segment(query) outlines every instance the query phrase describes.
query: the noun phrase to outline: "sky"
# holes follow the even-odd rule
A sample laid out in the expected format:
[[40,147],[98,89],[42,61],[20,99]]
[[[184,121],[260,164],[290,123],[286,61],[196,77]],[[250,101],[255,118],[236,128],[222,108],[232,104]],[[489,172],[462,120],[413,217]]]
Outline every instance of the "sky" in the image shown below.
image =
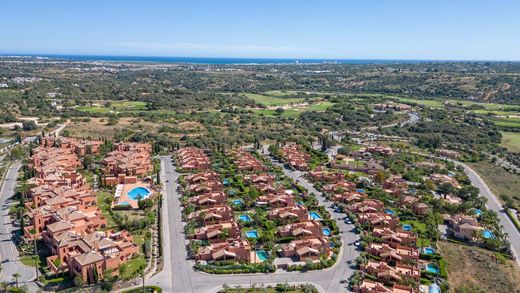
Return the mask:
[[54,54],[189,57],[298,58],[358,59],[492,60],[520,60],[520,0],[284,0],[150,0],[144,1],[124,0],[50,0],[4,0],[0,6],[0,54]]

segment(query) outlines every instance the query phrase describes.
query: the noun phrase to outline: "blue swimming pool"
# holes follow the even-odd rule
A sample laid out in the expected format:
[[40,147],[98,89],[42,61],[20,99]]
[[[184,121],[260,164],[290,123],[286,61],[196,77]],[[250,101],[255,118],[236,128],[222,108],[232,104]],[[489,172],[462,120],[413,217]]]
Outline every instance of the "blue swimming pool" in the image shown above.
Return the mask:
[[258,232],[255,230],[250,230],[252,231],[247,231],[246,234],[247,237],[250,238],[258,238],[259,236]]
[[482,211],[480,209],[476,209],[475,208],[474,213],[476,216],[481,216],[482,215]]
[[249,222],[251,221],[251,217],[249,215],[245,214],[241,215],[238,216],[239,220],[243,221],[244,222]]
[[366,191],[363,189],[356,189],[356,192],[360,193],[364,193]]
[[122,206],[130,206],[130,203],[126,201],[121,202],[117,203],[117,205]]
[[331,234],[331,230],[328,228],[323,228],[322,231],[323,231],[323,235],[326,236],[330,236]]
[[236,199],[232,201],[232,204],[237,205],[242,205],[243,203],[243,201],[239,199]]
[[134,200],[143,199],[147,198],[150,194],[150,192],[147,188],[143,187],[135,187],[127,193],[127,194],[129,198]]
[[314,212],[310,212],[309,215],[310,219],[313,220],[322,220],[322,217],[317,213],[313,211]]
[[392,215],[395,215],[396,214],[393,210],[389,209],[387,209],[386,208],[385,213]]
[[404,231],[412,231],[412,226],[408,224],[403,224],[402,227]]
[[487,230],[483,230],[482,232],[482,236],[487,239],[491,238],[495,238],[494,234],[491,231]]
[[228,179],[223,179],[223,184],[224,186],[228,186],[230,183]]
[[264,261],[268,259],[268,254],[267,252],[263,250],[260,250],[256,252],[256,254],[261,261]]
[[431,247],[424,247],[423,250],[423,254],[430,255],[436,254],[435,253],[435,249]]
[[440,270],[438,266],[432,263],[430,263],[426,266],[426,270],[431,273],[438,274],[439,274]]

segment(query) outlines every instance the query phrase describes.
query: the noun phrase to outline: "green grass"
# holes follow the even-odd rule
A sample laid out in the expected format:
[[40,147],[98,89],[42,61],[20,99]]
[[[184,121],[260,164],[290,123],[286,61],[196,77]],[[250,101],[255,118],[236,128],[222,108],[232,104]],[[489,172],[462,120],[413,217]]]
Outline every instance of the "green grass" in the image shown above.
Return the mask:
[[253,99],[254,100],[258,103],[263,105],[267,107],[276,106],[282,106],[287,105],[293,103],[301,103],[306,99],[302,98],[282,98],[274,96],[262,95],[258,94],[246,93],[245,95],[249,98]]
[[96,193],[97,199],[97,204],[99,208],[101,208],[103,216],[107,219],[107,228],[115,228],[118,227],[109,211],[110,209],[110,204],[109,199],[113,199],[113,194],[109,192],[105,191],[100,191]]
[[442,108],[444,105],[442,100],[422,99],[405,98],[401,97],[397,97],[397,99],[399,102],[406,103],[412,103],[425,106],[437,108]]
[[507,148],[509,151],[514,152],[520,152],[520,132],[502,132],[502,140],[501,145]]
[[123,279],[127,279],[131,278],[136,277],[139,271],[146,266],[146,262],[144,256],[141,255],[128,261],[124,263],[121,267],[125,267],[121,269],[121,276]]
[[509,127],[520,127],[520,118],[515,117],[511,117],[507,118],[503,117],[505,118],[497,118],[493,119],[494,123],[498,126]]
[[[35,263],[33,259],[33,255],[25,255],[20,257],[20,262],[25,265],[30,267],[34,267]],[[42,261],[38,261],[40,267],[41,262]]]
[[139,101],[112,101],[110,107],[100,106],[82,106],[75,108],[79,111],[91,113],[99,113],[103,114],[113,112],[139,111],[147,111],[146,104],[148,103]]
[[421,234],[426,233],[427,229],[425,223],[415,220],[404,220],[400,222],[402,225],[407,224],[411,225],[413,228],[413,232],[419,233]]
[[483,160],[482,162],[472,163],[467,164],[476,171],[484,180],[495,195],[499,197],[501,201],[507,203],[516,209],[520,209],[520,195],[517,190],[520,190],[520,175],[510,173],[501,167],[496,166],[492,163]]

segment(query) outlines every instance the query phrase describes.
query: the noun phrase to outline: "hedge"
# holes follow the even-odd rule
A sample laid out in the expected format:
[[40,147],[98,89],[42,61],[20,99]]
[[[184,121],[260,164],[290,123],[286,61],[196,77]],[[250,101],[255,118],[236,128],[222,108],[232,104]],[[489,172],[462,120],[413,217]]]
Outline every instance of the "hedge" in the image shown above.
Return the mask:
[[519,232],[520,230],[520,222],[518,220],[513,214],[509,208],[506,208],[506,213],[513,223],[517,229]]
[[[162,288],[155,286],[151,285],[153,286],[145,286],[145,292],[156,293],[160,293],[162,292]],[[139,293],[143,292],[143,289],[144,288],[140,287],[138,288],[127,290],[122,291],[122,293]]]

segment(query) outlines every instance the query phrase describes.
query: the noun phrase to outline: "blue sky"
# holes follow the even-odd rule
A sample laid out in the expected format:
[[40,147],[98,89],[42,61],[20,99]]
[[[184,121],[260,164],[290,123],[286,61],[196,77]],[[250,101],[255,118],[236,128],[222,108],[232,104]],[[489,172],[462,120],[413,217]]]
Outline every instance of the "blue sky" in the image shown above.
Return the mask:
[[198,0],[174,1],[71,0],[31,1],[5,0],[0,6],[0,53],[15,53],[164,56],[207,57],[321,58],[346,59],[425,59],[458,60],[520,60],[520,0],[332,0],[328,1],[294,0]]

